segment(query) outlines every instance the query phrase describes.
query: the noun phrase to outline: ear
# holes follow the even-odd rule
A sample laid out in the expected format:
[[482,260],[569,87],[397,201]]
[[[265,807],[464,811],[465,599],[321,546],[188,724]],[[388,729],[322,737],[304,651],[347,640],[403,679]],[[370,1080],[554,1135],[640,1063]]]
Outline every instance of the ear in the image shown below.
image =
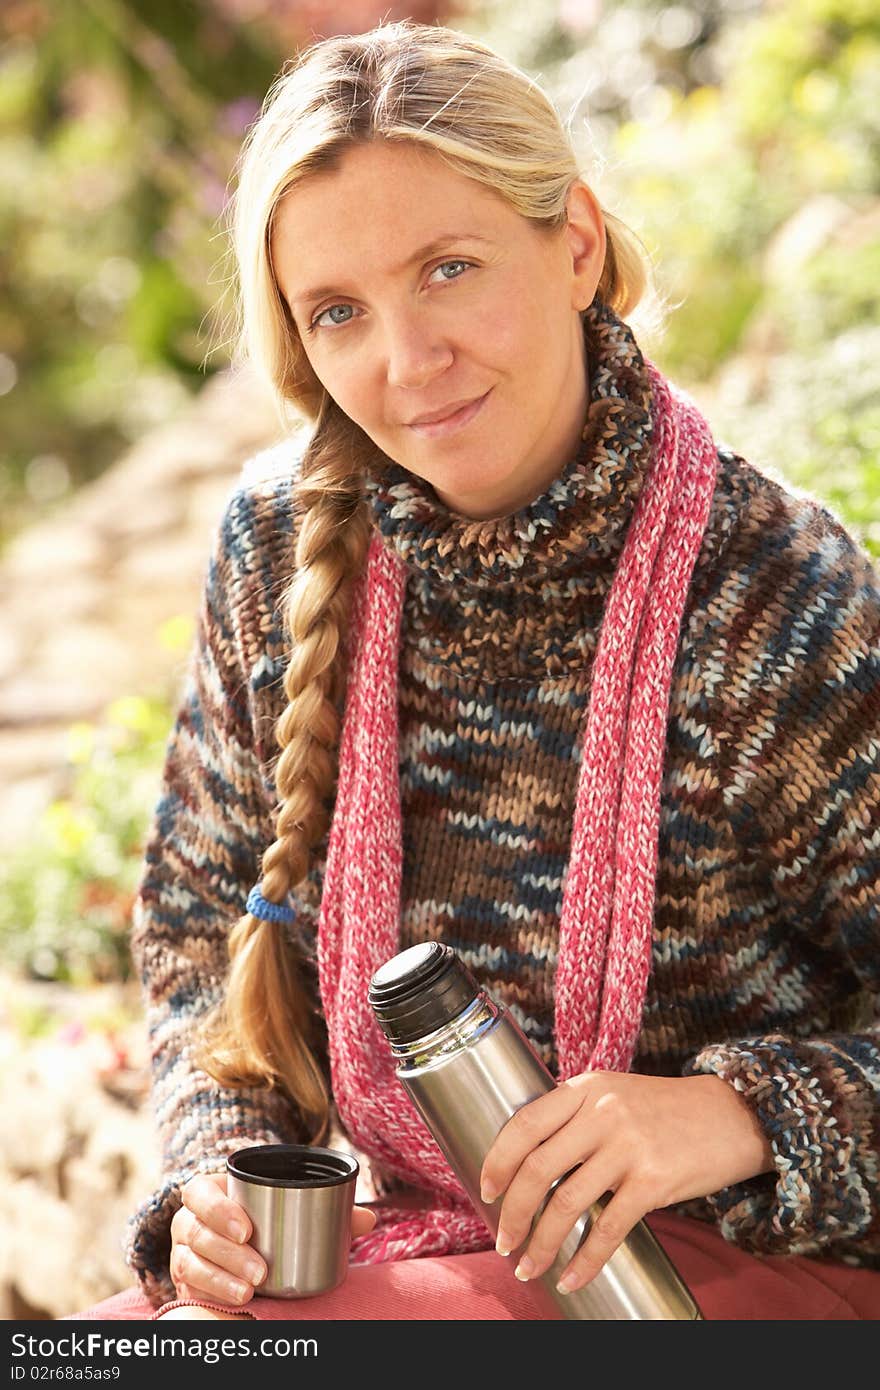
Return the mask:
[[606,253],[606,228],[599,203],[589,186],[582,180],[577,180],[570,188],[567,199],[568,224],[565,230],[572,261],[572,307],[580,311],[589,307],[593,300],[603,271]]

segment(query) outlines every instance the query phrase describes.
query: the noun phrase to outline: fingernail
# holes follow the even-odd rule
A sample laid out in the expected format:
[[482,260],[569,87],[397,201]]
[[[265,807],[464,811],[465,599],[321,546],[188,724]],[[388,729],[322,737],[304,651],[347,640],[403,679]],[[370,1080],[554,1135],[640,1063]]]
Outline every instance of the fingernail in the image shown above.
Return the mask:
[[570,1274],[563,1276],[556,1285],[557,1291],[563,1294],[567,1294],[574,1290],[578,1282],[576,1275]]
[[228,1227],[228,1233],[231,1239],[235,1240],[236,1242],[241,1243],[246,1239],[246,1228],[237,1222],[231,1222]]
[[499,1255],[508,1256],[513,1248],[513,1240],[511,1236],[504,1231],[499,1229],[496,1241],[496,1250]]
[[492,1184],[484,1184],[481,1188],[481,1200],[490,1205],[496,1198],[498,1194],[498,1190]]
[[521,1281],[526,1282],[531,1278],[535,1271],[535,1267],[534,1262],[527,1256],[520,1261],[515,1270],[515,1277]]
[[255,1285],[261,1282],[265,1273],[263,1266],[255,1262],[248,1262],[245,1266],[244,1272],[247,1278]]
[[235,1279],[231,1279],[227,1281],[227,1287],[233,1300],[240,1303],[246,1296],[250,1290],[247,1285],[240,1281]]

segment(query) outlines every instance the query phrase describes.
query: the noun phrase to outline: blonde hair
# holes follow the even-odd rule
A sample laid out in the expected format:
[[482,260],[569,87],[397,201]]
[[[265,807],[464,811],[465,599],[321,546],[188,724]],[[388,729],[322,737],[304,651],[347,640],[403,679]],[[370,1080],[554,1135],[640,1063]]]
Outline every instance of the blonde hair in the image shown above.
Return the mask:
[[[292,581],[282,603],[292,651],[283,684],[288,703],[274,730],[280,752],[274,771],[278,803],[274,841],[262,854],[262,893],[281,904],[310,871],[310,852],[328,831],[345,675],[341,656],[354,580],[362,569],[371,532],[362,485],[368,470],[387,462],[369,438],[340,410],[314,375],[272,271],[271,242],[274,214],[285,193],[312,173],[334,167],[338,157],[355,143],[379,139],[412,141],[434,151],[454,169],[502,195],[513,209],[544,229],[565,227],[568,189],[582,177],[568,136],[551,101],[533,79],[489,48],[460,31],[405,20],[317,42],[282,67],[241,150],[237,190],[228,207],[238,278],[236,357],[249,362],[270,385],[281,416],[307,417],[315,424],[294,487],[295,532]],[[225,997],[202,1022],[199,1063],[222,1084],[280,1086],[298,1107],[314,1143],[326,1135],[331,1103],[311,1032],[313,1023],[293,944],[280,929],[245,912],[229,934],[230,969]],[[650,259],[633,231],[603,209],[608,244],[597,296],[624,318],[652,287]]]

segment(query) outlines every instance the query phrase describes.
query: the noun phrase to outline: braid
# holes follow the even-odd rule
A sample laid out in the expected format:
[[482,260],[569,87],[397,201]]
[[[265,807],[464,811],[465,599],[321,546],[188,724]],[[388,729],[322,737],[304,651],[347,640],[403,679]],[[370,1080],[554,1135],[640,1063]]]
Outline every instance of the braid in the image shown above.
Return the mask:
[[[293,492],[294,510],[300,521],[294,547],[294,575],[284,599],[285,622],[292,650],[283,683],[288,703],[276,723],[275,736],[281,750],[274,772],[278,801],[274,840],[262,854],[261,890],[268,902],[282,903],[309,872],[311,849],[323,839],[330,825],[328,802],[334,789],[345,669],[342,641],[348,629],[352,586],[364,563],[370,532],[360,473],[353,473],[350,428],[331,406],[307,448]],[[283,929],[245,912],[229,936],[230,968],[225,998],[202,1026],[200,1066],[225,1085],[276,1085],[285,1088],[301,1111],[312,1142],[321,1142],[329,1122],[329,1097],[323,1072],[313,1050],[311,1006],[302,983],[296,951]]]

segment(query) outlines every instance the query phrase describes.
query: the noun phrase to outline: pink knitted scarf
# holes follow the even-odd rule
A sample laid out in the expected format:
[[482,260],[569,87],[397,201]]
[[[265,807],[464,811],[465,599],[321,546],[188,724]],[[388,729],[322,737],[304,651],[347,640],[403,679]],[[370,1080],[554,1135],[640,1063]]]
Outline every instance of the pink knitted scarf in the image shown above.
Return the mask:
[[[674,386],[646,359],[651,384],[652,456],[606,602],[592,674],[567,874],[561,910],[555,990],[555,1033],[559,1080],[594,1069],[628,1070],[635,1052],[650,969],[661,779],[671,676],[689,584],[706,525],[715,482],[716,452],[710,427],[688,395]],[[340,744],[337,796],[328,847],[317,942],[320,989],[328,1030],[333,1095],[342,1121],[355,1146],[407,1182],[431,1194],[427,1210],[385,1207],[373,1232],[353,1242],[354,1263],[486,1249],[493,1240],[396,1077],[389,1045],[376,1022],[366,996],[371,975],[399,950],[402,847],[398,752],[398,649],[407,567],[373,535],[354,601],[345,712]]]

